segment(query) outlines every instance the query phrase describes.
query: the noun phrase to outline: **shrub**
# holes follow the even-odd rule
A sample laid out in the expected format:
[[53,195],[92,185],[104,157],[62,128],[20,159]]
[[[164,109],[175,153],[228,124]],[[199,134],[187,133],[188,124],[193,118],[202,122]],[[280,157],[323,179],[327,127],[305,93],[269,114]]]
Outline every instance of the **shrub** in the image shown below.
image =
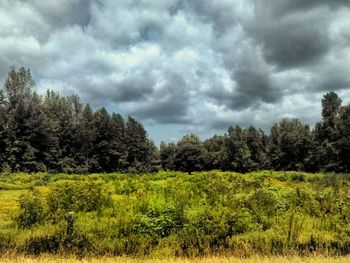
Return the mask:
[[33,226],[33,225],[42,223],[45,219],[47,214],[46,213],[46,209],[45,198],[36,190],[31,190],[26,194],[21,196],[19,200],[20,210],[20,214],[14,219],[21,228],[27,228]]
[[47,235],[43,236],[35,237],[30,237],[30,238],[26,240],[23,250],[25,251],[23,252],[33,255],[39,255],[42,253],[58,253],[60,248],[61,241],[62,237],[55,235]]
[[305,182],[305,175],[301,173],[295,173],[291,175],[291,180],[294,181],[301,182]]
[[102,185],[98,183],[94,182],[66,181],[62,181],[64,182],[59,182],[54,185],[48,197],[48,207],[51,214],[55,214],[57,211],[61,211],[65,213],[71,211],[79,212],[80,211],[90,212],[91,211],[95,211],[101,208],[104,204],[108,204],[110,200],[109,196],[103,193]]

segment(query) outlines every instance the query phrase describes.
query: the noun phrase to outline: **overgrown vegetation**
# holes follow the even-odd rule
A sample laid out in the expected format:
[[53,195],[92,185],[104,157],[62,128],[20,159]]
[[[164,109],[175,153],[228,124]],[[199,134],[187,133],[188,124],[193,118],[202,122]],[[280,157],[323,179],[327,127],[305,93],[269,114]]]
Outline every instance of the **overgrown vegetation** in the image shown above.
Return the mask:
[[[188,258],[168,258],[160,259],[148,258],[112,257],[90,257],[83,262],[87,261],[93,263],[113,263],[117,262],[122,263],[293,263],[297,262],[302,263],[348,263],[350,259],[349,257],[335,257],[331,258],[322,256],[304,257],[293,256],[283,257],[266,257],[256,256],[247,258],[243,258],[218,256],[210,256],[212,257]],[[60,262],[71,263],[82,263],[81,259],[73,257],[65,257],[50,255],[46,255],[38,257],[18,256],[11,256],[7,255],[0,258],[0,263],[38,263],[36,262],[45,263],[56,263]]]
[[214,171],[210,172],[195,172],[191,175],[179,172],[160,172],[152,174],[101,174],[79,175],[58,174],[52,175],[45,173],[28,174],[24,173],[1,174],[0,207],[0,251],[4,251],[37,255],[43,253],[89,255],[141,256],[170,257],[179,256],[232,255],[240,256],[263,255],[308,255],[312,254],[345,255],[350,253],[350,179],[348,175],[336,174],[313,174],[297,172],[281,172],[265,171],[246,174]]

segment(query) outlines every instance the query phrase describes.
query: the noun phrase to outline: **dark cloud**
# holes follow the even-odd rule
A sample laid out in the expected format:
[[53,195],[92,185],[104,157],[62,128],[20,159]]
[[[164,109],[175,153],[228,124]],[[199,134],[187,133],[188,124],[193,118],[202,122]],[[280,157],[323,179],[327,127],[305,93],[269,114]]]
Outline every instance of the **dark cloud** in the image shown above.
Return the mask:
[[224,1],[187,1],[187,7],[191,8],[205,23],[213,24],[215,31],[222,33],[233,27],[236,23],[238,18],[236,14],[236,5],[232,4],[232,1]]
[[337,91],[345,89],[350,89],[350,69],[346,68],[337,68],[335,65],[334,68],[327,69],[324,73],[325,74],[315,75],[313,81],[312,81],[310,89],[315,91],[322,92]]
[[37,79],[39,93],[49,88],[59,91],[65,95],[76,93],[96,106],[107,105],[125,114],[131,114],[147,123],[184,130],[208,135],[211,131],[224,131],[229,125],[238,124],[245,126],[254,125],[268,129],[272,122],[284,117],[298,117],[312,124],[319,117],[320,99],[325,91],[335,90],[345,97],[350,95],[350,17],[350,0],[282,0],[276,1],[254,0],[220,0],[214,1],[180,0],[66,0],[58,1],[0,0],[0,79],[4,81],[9,67],[13,65],[30,67]]
[[53,28],[57,28],[68,25],[72,24],[76,24],[86,28],[90,20],[90,10],[91,0],[67,0],[53,1],[29,0],[25,0],[28,5],[32,5],[34,9],[36,9],[40,15],[44,17],[45,21],[49,23]]
[[[279,16],[291,14],[298,12],[303,12],[307,11],[311,9],[322,7],[328,7],[333,9],[335,8],[339,8],[348,7],[350,4],[348,0],[292,0],[294,1],[288,0],[280,0],[275,3],[271,4],[267,4],[268,5],[270,5],[273,10],[273,14]],[[266,6],[266,1],[265,2],[264,0],[265,4]]]
[[131,114],[141,119],[154,119],[158,122],[164,124],[183,124],[192,122],[186,117],[187,109],[186,101],[179,101],[173,100],[165,101],[159,101],[154,104],[150,104],[142,106],[135,110],[130,112]]
[[259,74],[259,73],[252,70],[240,70],[235,72],[235,78],[239,87],[237,93],[238,93],[233,100],[233,104],[235,109],[242,109],[252,106],[257,100],[261,100],[261,102],[269,103],[273,103],[277,102],[280,98],[282,94],[278,88],[274,87],[268,75]]
[[241,110],[252,107],[258,107],[262,103],[269,103],[271,104],[276,102],[280,99],[282,95],[282,91],[277,87],[276,88],[274,84],[270,78],[269,75],[253,71],[254,70],[240,70],[235,71],[233,75],[233,79],[236,85],[230,89],[223,89],[219,84],[212,90],[208,91],[208,95],[219,103],[224,103],[229,109],[234,110]]
[[332,44],[327,34],[320,29],[315,28],[311,25],[298,23],[282,24],[272,25],[270,27],[262,29],[260,27],[261,36],[257,36],[262,40],[265,58],[269,62],[277,65],[281,68],[288,68],[308,65],[316,62],[324,56],[325,56],[330,49]]
[[166,77],[166,84],[156,91],[153,92],[157,93],[153,97],[149,97],[148,100],[143,103],[142,102],[137,105],[134,105],[133,110],[132,108],[130,113],[142,119],[150,119],[158,121],[160,123],[167,124],[176,123],[180,124],[189,123],[190,119],[187,116],[187,111],[190,106],[189,101],[189,88],[184,80],[179,76],[175,74],[168,73]]
[[[278,4],[275,5],[263,3],[259,1],[256,6],[254,19],[251,23],[246,25],[247,32],[256,40],[257,44],[262,46],[266,61],[277,66],[282,69],[304,66],[318,62],[321,59],[329,52],[333,44],[330,38],[328,29],[330,24],[331,18],[326,10],[322,9],[311,12],[294,13],[290,16],[282,17],[273,15],[278,9]],[[289,4],[294,1],[288,1]],[[291,8],[290,12],[294,11]]]

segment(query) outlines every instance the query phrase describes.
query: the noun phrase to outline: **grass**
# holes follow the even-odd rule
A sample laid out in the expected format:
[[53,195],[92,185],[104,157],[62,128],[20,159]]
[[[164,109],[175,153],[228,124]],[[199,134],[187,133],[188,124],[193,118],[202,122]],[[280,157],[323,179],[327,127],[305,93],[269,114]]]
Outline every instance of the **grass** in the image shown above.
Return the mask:
[[89,258],[80,259],[72,257],[64,257],[48,255],[38,257],[8,256],[0,257],[0,262],[7,263],[51,263],[55,262],[59,263],[63,262],[68,263],[108,263],[116,262],[125,263],[346,263],[350,262],[350,257],[323,257],[319,256],[307,257],[265,257],[255,256],[248,258],[222,257],[185,258],[172,258],[160,259],[146,258],[140,259],[124,257],[111,257]]
[[[14,257],[9,256],[1,258],[0,262],[56,262],[65,259],[74,263],[74,258],[62,258],[66,254],[76,254],[87,257],[88,262],[156,262],[181,262],[350,262],[350,258],[299,257],[274,257],[280,255],[350,255],[350,177],[345,175],[263,171],[244,174],[230,172],[212,171],[189,174],[178,172],[161,172],[153,174],[123,174],[119,173],[82,175],[54,174],[39,173],[35,174],[20,173],[0,176],[0,241],[0,253],[15,253]],[[67,223],[65,217],[68,211],[76,212],[72,236],[67,236]],[[59,253],[61,256],[22,257],[21,255],[49,253]],[[94,258],[95,255],[110,255],[127,257]],[[25,207],[20,208],[18,200],[24,193],[27,197],[21,201]],[[229,255],[234,257],[214,257],[210,255]],[[32,218],[33,211],[37,212],[37,218]],[[187,256],[202,258],[183,259]],[[18,215],[22,215],[22,221],[18,222]],[[247,259],[240,259],[243,255]]]

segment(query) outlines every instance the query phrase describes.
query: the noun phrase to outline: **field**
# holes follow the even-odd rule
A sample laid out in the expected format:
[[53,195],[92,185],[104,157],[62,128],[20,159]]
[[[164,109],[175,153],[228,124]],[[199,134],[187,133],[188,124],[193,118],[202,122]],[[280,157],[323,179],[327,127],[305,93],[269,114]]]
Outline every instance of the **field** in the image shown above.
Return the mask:
[[88,258],[80,259],[68,257],[42,256],[40,257],[14,257],[0,258],[0,262],[7,263],[15,263],[19,262],[24,263],[54,263],[52,262],[61,263],[65,262],[70,263],[79,263],[83,262],[100,263],[110,263],[114,262],[125,263],[200,263],[268,263],[335,263],[348,263],[350,259],[349,257],[339,257],[335,258],[323,257],[316,256],[312,257],[255,257],[244,259],[229,257],[217,257],[195,258],[191,259],[187,258],[178,258],[156,259],[145,259],[123,258],[122,257],[116,258],[115,257],[111,258],[106,257],[98,258]]
[[37,173],[33,174],[17,173],[0,175],[0,253],[16,256],[4,256],[0,262],[59,262],[69,255],[69,262],[79,262],[77,258],[85,258],[86,262],[200,262],[284,262],[348,262],[346,255],[350,254],[350,177],[344,174],[312,174],[297,172],[280,172],[264,171],[247,174],[213,171],[189,174],[177,172],[161,172],[153,174],[101,174],[79,175]]

